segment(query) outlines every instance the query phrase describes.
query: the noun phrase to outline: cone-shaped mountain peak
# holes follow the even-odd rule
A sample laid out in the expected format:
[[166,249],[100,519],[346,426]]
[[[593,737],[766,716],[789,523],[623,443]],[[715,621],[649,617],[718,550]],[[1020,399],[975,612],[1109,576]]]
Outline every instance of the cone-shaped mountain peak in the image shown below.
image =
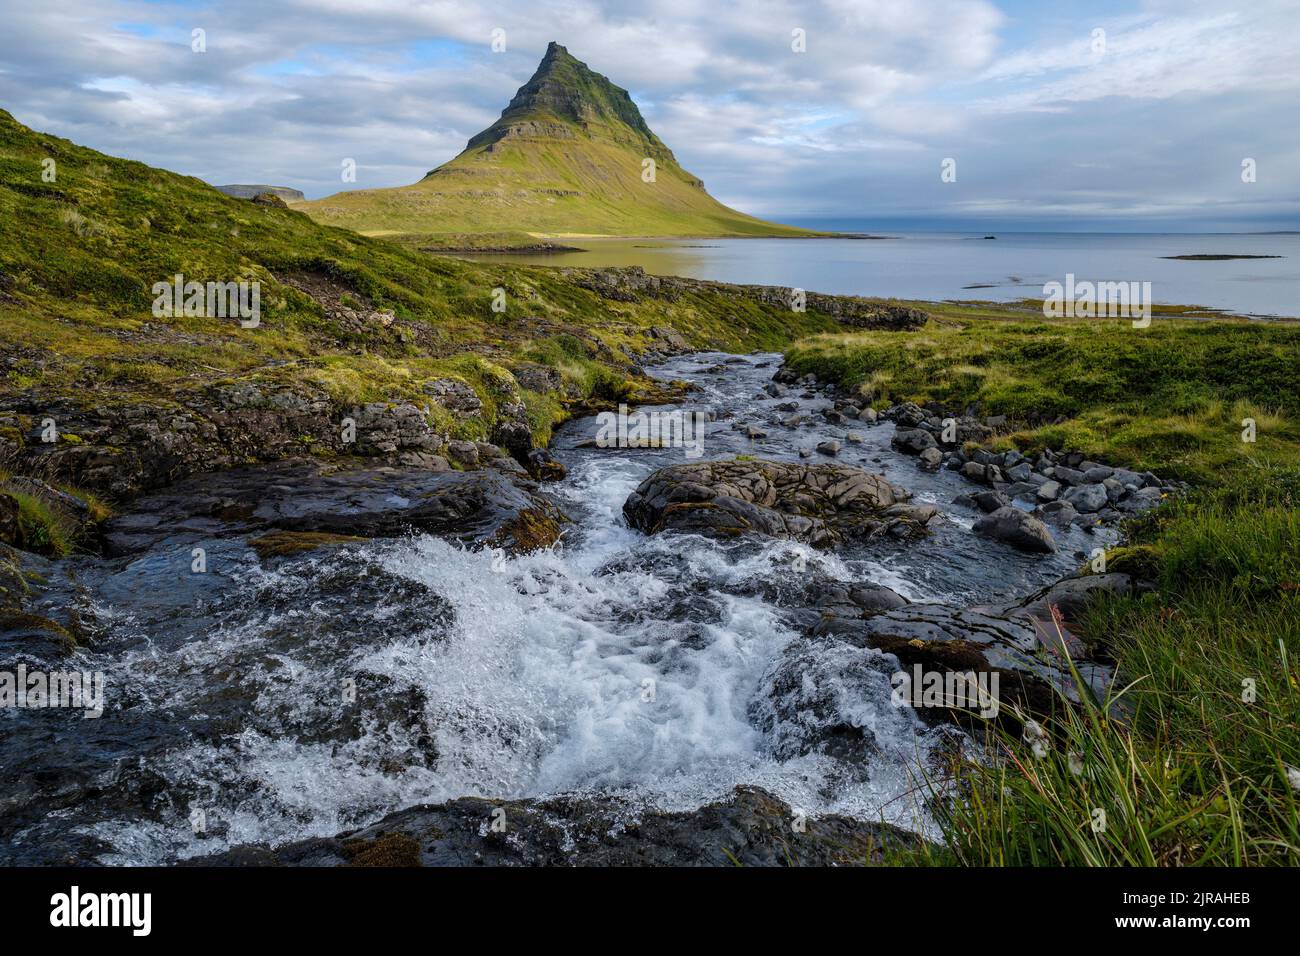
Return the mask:
[[617,86],[570,54],[564,46],[552,41],[533,76],[520,88],[494,124],[469,140],[468,149],[495,141],[517,130],[520,123],[558,121],[575,124],[592,134],[602,133],[623,140],[641,140],[647,155],[662,161],[675,162],[671,153],[651,130],[627,90]]
[[494,124],[468,140],[466,149],[410,187],[349,191],[297,207],[320,221],[372,233],[416,235],[450,234],[659,236],[807,235],[806,231],[764,222],[722,205],[705,191],[703,183],[680,166],[671,151],[652,131],[628,92],[594,71],[558,43],[551,42],[533,76],[515,94]]

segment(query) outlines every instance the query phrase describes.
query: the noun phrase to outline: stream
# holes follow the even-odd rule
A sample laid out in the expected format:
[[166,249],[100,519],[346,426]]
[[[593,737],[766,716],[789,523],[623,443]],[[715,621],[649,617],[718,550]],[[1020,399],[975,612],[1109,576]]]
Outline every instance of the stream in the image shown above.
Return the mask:
[[[683,449],[590,448],[596,419],[574,419],[558,429],[551,447],[569,477],[544,487],[572,520],[556,548],[515,558],[421,534],[325,548],[265,566],[241,539],[213,541],[206,574],[187,574],[189,547],[173,541],[128,559],[74,558],[50,566],[51,599],[73,603],[96,639],[60,666],[105,674],[105,711],[98,719],[53,709],[0,711],[0,769],[6,782],[0,813],[0,863],[160,864],[249,843],[280,843],[357,828],[403,807],[469,795],[518,798],[570,793],[614,794],[663,809],[691,809],[752,783],[812,815],[832,812],[891,822],[932,834],[916,774],[958,730],[931,726],[889,701],[893,657],[863,649],[800,661],[801,680],[790,682],[784,653],[799,634],[791,615],[816,580],[887,585],[907,598],[962,605],[1024,594],[1075,569],[1100,538],[1077,529],[1057,532],[1058,554],[1029,556],[970,533],[978,513],[950,503],[973,487],[953,471],[927,472],[888,446],[893,424],[833,426],[814,413],[832,404],[825,396],[770,398],[761,391],[780,364],[780,355],[695,354],[654,366],[651,374],[697,383],[684,409],[714,414],[703,440],[705,459],[745,455],[798,462],[800,449],[856,431],[835,460],[881,473],[941,510],[921,542],[878,540],[826,553],[787,541],[642,534],[628,528],[620,510],[629,493],[656,468],[688,460]],[[861,745],[847,752],[806,746],[828,721],[861,729]],[[812,416],[806,425],[784,426],[790,400]],[[767,437],[751,441],[736,424],[759,426]]]

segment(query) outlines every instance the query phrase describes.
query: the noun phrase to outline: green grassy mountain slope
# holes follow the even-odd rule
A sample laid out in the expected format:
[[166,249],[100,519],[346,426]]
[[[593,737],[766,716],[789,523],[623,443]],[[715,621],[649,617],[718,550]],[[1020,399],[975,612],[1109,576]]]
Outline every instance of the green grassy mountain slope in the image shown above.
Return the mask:
[[[464,151],[411,187],[349,191],[295,206],[322,223],[344,226],[368,234],[425,235],[479,233],[562,237],[589,235],[646,236],[811,236],[812,232],[759,220],[722,205],[706,192],[703,183],[680,166],[667,146],[651,131],[629,94],[570,55],[562,46],[552,42],[535,75],[519,91],[496,122],[470,140]],[[643,162],[649,158],[655,163],[654,182],[643,181]]]
[[[0,280],[0,469],[53,475],[114,493],[129,493],[191,472],[295,454],[338,454],[337,423],[363,405],[410,406],[436,432],[470,439],[491,437],[501,404],[526,405],[533,433],[540,442],[572,404],[630,398],[650,384],[635,372],[636,357],[648,348],[714,347],[734,350],[777,347],[798,335],[839,326],[813,299],[806,314],[722,286],[699,284],[672,299],[603,288],[594,275],[434,257],[382,240],[319,224],[293,209],[230,198],[202,181],[103,154],[25,127],[0,109]],[[198,283],[260,282],[261,324],[245,329],[237,317],[155,315],[153,286],[178,274]],[[430,388],[450,378],[476,391],[482,409],[453,421]],[[48,417],[58,422],[58,441],[43,444],[40,424]]]

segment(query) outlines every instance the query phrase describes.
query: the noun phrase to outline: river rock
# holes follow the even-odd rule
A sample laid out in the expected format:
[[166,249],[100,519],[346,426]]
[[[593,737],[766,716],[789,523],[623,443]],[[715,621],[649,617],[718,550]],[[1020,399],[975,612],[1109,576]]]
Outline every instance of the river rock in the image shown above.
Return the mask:
[[1058,500],[1045,503],[1034,510],[1033,515],[1042,521],[1060,528],[1068,528],[1077,520],[1078,512],[1068,501]]
[[1084,473],[1074,468],[1063,465],[1057,465],[1053,471],[1052,477],[1064,485],[1076,486],[1080,484],[1084,483]]
[[535,479],[541,481],[559,481],[565,478],[567,474],[567,469],[549,450],[542,448],[535,448],[529,452],[527,469],[529,474]]
[[1014,506],[998,508],[976,521],[973,529],[976,533],[1005,542],[1020,550],[1039,553],[1053,553],[1056,549],[1055,541],[1047,527],[1038,519]]
[[137,554],[167,539],[197,545],[208,539],[260,534],[274,529],[369,537],[392,536],[415,531],[449,537],[464,542],[526,552],[556,541],[564,515],[525,478],[497,470],[430,472],[424,469],[387,467],[334,470],[316,460],[300,460],[197,476],[138,500],[103,526],[106,550],[109,555]]
[[[1008,719],[1014,707],[1043,718],[1059,708],[1059,694],[1078,702],[1079,689],[1063,654],[1067,654],[1095,696],[1104,697],[1112,675],[1109,667],[1090,658],[1087,649],[1071,628],[1098,594],[1129,596],[1149,590],[1150,585],[1125,573],[1069,576],[1018,600],[960,608],[926,602],[910,604],[870,615],[842,614],[832,605],[810,632],[811,636],[842,641],[894,655],[905,670],[917,664],[930,671],[999,674],[1000,718]],[[970,714],[962,710],[938,708],[917,711],[923,719],[971,722]]]
[[1071,488],[1064,494],[1064,500],[1073,505],[1076,510],[1085,513],[1094,513],[1099,511],[1107,505],[1110,500],[1105,487],[1100,484],[1082,484]]
[[[653,809],[612,796],[576,794],[539,800],[494,800],[472,797],[403,809],[370,826],[333,837],[308,839],[274,848],[251,844],[186,862],[204,866],[768,866],[837,866],[883,862],[886,851],[920,847],[922,838],[887,824],[831,814],[808,818],[800,831],[790,827],[795,814],[790,806],[760,788],[742,786],[727,797],[691,811],[671,812]],[[507,821],[504,831],[491,827],[495,818]]]
[[930,432],[920,428],[899,428],[891,439],[891,446],[896,449],[907,454],[917,455],[926,449],[935,448],[938,442]]
[[1047,502],[1057,500],[1061,491],[1061,486],[1059,482],[1050,479],[1037,487],[1036,497],[1041,502]]
[[907,504],[911,494],[880,476],[855,467],[835,464],[807,465],[754,459],[750,460],[694,462],[663,467],[646,478],[625,502],[623,510],[630,526],[651,535],[666,530],[720,536],[754,533],[806,542],[819,547],[830,547],[847,539],[868,538],[886,534],[903,539],[919,535],[937,511],[932,507]]

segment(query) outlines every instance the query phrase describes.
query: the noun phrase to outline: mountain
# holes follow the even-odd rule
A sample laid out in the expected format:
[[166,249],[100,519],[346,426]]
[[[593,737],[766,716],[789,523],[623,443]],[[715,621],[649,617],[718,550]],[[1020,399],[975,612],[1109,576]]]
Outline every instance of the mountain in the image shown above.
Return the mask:
[[[549,269],[425,255],[404,245],[320,224],[294,209],[233,198],[195,178],[117,158],[26,127],[0,108],[0,237],[0,345],[0,492],[7,472],[58,476],[83,487],[127,495],[189,473],[260,459],[340,452],[337,423],[348,415],[416,416],[372,431],[386,448],[423,422],[458,439],[479,440],[526,425],[541,442],[572,402],[631,401],[649,384],[635,370],[645,350],[779,348],[795,336],[836,329],[845,309],[878,310],[872,302],[809,297],[807,313],[792,312],[784,291],[695,283],[677,293],[640,271],[560,274]],[[214,286],[244,282],[260,291],[260,319],[248,327],[229,309],[213,310]],[[206,288],[194,310],[158,293],[172,288],[177,276]],[[458,416],[433,401],[451,389],[468,411]],[[41,431],[46,418],[57,422],[57,439],[48,444]],[[500,312],[492,289],[505,291]]]
[[[399,188],[348,191],[295,206],[319,221],[371,234],[530,234],[534,236],[800,236],[814,233],[753,218],[721,204],[706,192],[703,182],[682,168],[669,148],[653,133],[629,94],[552,42],[533,77],[521,87],[496,122],[470,139],[464,151],[413,185]],[[643,179],[646,159],[654,162],[654,182]]]

